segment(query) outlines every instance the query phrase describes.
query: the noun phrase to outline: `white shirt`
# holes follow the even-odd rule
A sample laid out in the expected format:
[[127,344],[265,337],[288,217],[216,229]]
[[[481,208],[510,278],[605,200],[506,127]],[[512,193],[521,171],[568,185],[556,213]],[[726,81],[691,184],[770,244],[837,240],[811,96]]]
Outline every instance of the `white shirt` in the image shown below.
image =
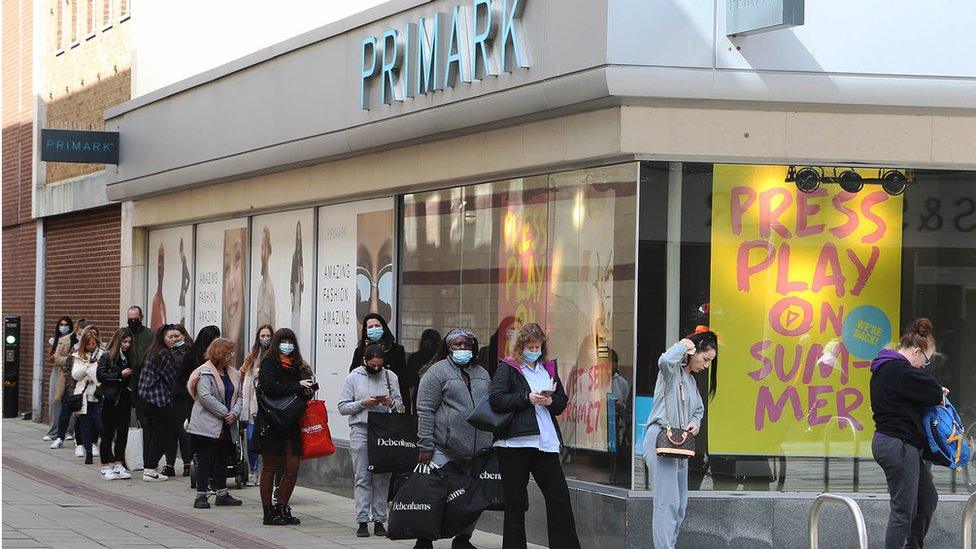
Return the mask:
[[[536,448],[543,452],[552,453],[559,453],[560,443],[550,412],[545,406],[535,404],[535,411],[540,433],[539,435],[528,435],[495,441],[494,447],[515,448]],[[553,381],[545,367],[537,362],[532,366],[523,364],[521,370],[529,385],[531,392],[538,393],[551,389]]]

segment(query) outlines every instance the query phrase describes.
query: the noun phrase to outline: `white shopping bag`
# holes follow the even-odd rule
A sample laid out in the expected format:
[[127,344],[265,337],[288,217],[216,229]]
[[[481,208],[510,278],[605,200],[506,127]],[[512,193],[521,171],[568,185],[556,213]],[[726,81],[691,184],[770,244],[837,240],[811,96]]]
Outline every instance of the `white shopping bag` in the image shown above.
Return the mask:
[[125,454],[125,459],[129,470],[140,470],[144,468],[143,449],[143,430],[140,428],[129,428],[127,439],[127,444]]

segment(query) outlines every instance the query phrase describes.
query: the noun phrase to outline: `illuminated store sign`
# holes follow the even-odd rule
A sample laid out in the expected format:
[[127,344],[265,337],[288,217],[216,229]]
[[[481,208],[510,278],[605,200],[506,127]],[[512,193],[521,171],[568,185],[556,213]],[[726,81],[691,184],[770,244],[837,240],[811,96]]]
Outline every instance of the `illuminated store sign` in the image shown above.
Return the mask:
[[467,83],[529,66],[521,18],[526,0],[474,0],[470,6],[455,6],[450,14],[439,12],[407,24],[400,30],[391,28],[384,31],[381,37],[369,36],[361,42],[360,107],[368,111],[371,105],[370,88],[375,79],[380,79],[380,103],[389,104],[457,85],[461,82]]

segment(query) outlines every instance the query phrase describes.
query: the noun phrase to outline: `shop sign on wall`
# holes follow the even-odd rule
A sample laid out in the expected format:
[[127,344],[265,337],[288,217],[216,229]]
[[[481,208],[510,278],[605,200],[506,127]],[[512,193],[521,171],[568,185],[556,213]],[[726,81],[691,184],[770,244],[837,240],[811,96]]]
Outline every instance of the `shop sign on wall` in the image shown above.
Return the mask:
[[467,83],[529,66],[521,18],[526,0],[474,0],[470,6],[454,6],[450,14],[439,12],[407,24],[401,29],[388,28],[380,37],[370,36],[362,40],[360,54],[360,105],[363,110],[370,110],[370,89],[375,81],[379,80],[380,103],[389,104],[455,86],[460,82]]
[[879,351],[897,339],[899,331],[902,237],[902,196],[891,196],[867,185],[860,193],[848,193],[831,184],[806,195],[785,182],[786,167],[715,165],[712,228],[711,326],[720,338],[717,394],[708,407],[709,449],[714,454],[870,457],[873,426],[869,397],[870,363]]

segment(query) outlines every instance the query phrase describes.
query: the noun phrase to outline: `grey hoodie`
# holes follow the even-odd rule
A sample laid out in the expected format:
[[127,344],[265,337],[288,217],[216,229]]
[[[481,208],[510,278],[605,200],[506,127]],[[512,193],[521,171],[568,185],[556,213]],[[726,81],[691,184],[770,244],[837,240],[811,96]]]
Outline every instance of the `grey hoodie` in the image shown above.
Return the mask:
[[477,430],[466,421],[477,405],[488,393],[490,379],[486,370],[479,365],[468,365],[465,370],[470,377],[470,390],[462,375],[459,367],[450,359],[446,358],[432,365],[420,382],[417,399],[419,449],[426,451],[439,450],[452,458],[470,459],[492,444],[492,433]]
[[349,373],[340,393],[337,407],[340,414],[349,416],[349,423],[350,427],[357,425],[366,426],[369,412],[382,412],[387,413],[391,411],[389,407],[382,405],[377,405],[367,409],[362,403],[363,398],[392,395],[396,408],[402,406],[402,400],[399,388],[399,383],[396,374],[386,368],[375,374],[370,374],[366,372],[365,366],[360,366]]
[[[694,376],[683,369],[689,358],[687,346],[678,342],[662,354],[659,359],[659,372],[655,388],[652,409],[647,422],[649,426],[656,423],[662,427],[668,426],[685,428],[689,422],[694,421],[700,426],[704,415],[704,405]],[[679,408],[681,401],[681,385],[684,389],[684,405],[680,410],[680,418],[683,422],[679,421]]]

